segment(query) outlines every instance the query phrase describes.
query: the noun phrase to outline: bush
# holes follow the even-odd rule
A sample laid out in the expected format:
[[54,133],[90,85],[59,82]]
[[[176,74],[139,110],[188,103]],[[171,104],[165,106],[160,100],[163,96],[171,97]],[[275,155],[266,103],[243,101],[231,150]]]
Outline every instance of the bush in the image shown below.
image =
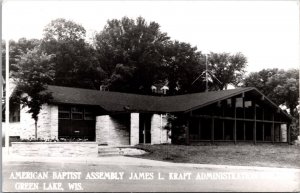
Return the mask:
[[299,119],[293,119],[292,123],[290,127],[291,135],[291,142],[295,141],[300,134],[299,133]]
[[164,127],[169,131],[167,132],[172,134],[168,136],[172,139],[172,143],[174,144],[183,145],[181,144],[186,144],[186,130],[188,129],[186,119],[184,116],[176,115],[178,116],[169,114],[167,116],[167,125]]
[[51,139],[46,139],[40,138],[36,139],[34,138],[30,138],[28,139],[19,139],[18,142],[84,142],[88,141],[87,139],[75,138],[63,138],[55,139],[57,138]]

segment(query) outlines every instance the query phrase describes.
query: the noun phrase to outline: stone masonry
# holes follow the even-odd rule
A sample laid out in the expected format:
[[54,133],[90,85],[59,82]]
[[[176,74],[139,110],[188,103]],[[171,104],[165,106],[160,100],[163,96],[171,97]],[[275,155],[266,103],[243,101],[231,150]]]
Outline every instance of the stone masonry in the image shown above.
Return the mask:
[[102,116],[97,116],[96,119],[96,142],[103,145],[108,145],[109,135],[109,124],[110,118],[109,120],[109,115],[104,115]]
[[[105,115],[96,117],[96,140],[99,144],[111,146],[135,145],[139,144],[139,113],[130,113],[130,132],[126,126],[118,120],[117,116],[113,116]],[[164,129],[165,124],[166,126],[167,121],[165,117],[159,114],[154,114],[151,119],[151,144],[171,143],[167,135],[167,130]],[[129,134],[130,133],[130,144],[129,141]]]
[[130,116],[130,145],[135,145],[139,144],[139,113],[131,113]]
[[151,119],[151,144],[155,144],[168,143],[167,129],[166,131],[164,128],[164,127],[167,123],[167,122],[166,118],[159,114],[153,114],[152,118]]
[[127,116],[125,122],[120,120],[120,117],[116,116],[109,116],[110,119],[109,124],[110,122],[109,129],[109,138],[108,145],[113,146],[119,146],[126,145],[130,145],[130,132],[130,128],[128,128],[130,123],[129,117],[129,115],[127,119]]
[[99,144],[103,145],[116,146],[129,145],[129,128],[127,128],[125,124],[120,121],[119,121],[117,117],[112,117],[108,115],[105,115],[101,116],[97,116],[96,119],[96,140]]
[[[96,143],[101,144],[112,146],[131,145],[135,145],[139,144],[139,113],[131,113],[128,119],[127,124],[119,120],[117,115],[112,117],[108,115],[98,116],[96,118]],[[39,115],[37,133],[37,137],[43,139],[57,139],[58,135],[58,106],[52,105],[43,105],[41,111]],[[169,140],[167,135],[167,131],[163,128],[166,123],[166,118],[158,114],[154,114],[151,119],[151,144],[169,143]],[[20,124],[19,128],[20,132],[14,132],[13,135],[18,136],[22,139],[35,138],[35,128],[34,121],[31,117],[31,114],[27,112],[29,108],[22,108],[21,111],[21,117]],[[130,128],[127,126],[130,125]]]
[[12,142],[12,147],[11,152],[13,155],[24,156],[32,156],[53,157],[97,157],[98,155],[98,144],[95,142]]
[[[38,116],[37,129],[37,138],[46,139],[57,139],[58,135],[58,107],[53,105],[43,105],[41,110]],[[35,125],[30,113],[27,112],[28,108],[27,109],[26,107],[21,109],[20,126],[20,138],[24,139],[33,138],[35,137]]]

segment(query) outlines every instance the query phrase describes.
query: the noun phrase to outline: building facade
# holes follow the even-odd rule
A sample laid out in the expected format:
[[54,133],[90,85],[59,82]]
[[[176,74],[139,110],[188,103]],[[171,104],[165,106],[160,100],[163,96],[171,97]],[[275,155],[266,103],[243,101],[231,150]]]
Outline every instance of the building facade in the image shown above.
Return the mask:
[[[291,117],[256,89],[252,88],[243,88],[223,91],[219,91],[172,96],[150,96],[112,92],[53,86],[47,86],[53,97],[51,103],[44,105],[39,115],[37,133],[37,137],[43,139],[58,139],[62,140],[77,139],[85,141],[95,141],[102,145],[115,146],[123,146],[141,144],[158,144],[171,142],[168,132],[165,128],[168,114],[184,117],[186,128],[185,138],[186,144],[196,144],[200,142],[231,142],[235,143],[244,142],[256,143],[265,142],[273,143],[280,142],[290,142],[290,127]],[[26,139],[35,138],[35,130],[34,121],[26,108],[22,108],[20,112],[19,121],[12,122],[9,135]]]

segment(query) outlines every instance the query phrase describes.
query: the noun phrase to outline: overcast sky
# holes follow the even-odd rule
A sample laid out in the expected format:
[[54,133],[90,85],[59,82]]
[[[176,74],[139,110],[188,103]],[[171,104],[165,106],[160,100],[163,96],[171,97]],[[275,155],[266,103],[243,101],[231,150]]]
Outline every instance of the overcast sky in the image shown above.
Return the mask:
[[271,68],[275,67],[287,69],[292,68],[298,68],[299,64],[298,56],[299,52],[299,6],[298,1],[195,1],[86,1],[45,1],[41,2],[35,1],[8,1],[3,4],[3,39],[7,38],[17,40],[22,37],[31,38],[41,38],[43,33],[43,28],[52,20],[59,18],[64,18],[72,20],[82,25],[87,30],[88,40],[92,37],[94,33],[102,30],[108,19],[120,18],[127,16],[134,19],[139,16],[143,17],[148,21],[154,21],[160,24],[162,32],[167,32],[172,39],[187,42],[206,53],[211,51],[216,52],[228,52],[232,53],[241,52],[248,58],[248,63],[247,72],[258,71],[264,68]]

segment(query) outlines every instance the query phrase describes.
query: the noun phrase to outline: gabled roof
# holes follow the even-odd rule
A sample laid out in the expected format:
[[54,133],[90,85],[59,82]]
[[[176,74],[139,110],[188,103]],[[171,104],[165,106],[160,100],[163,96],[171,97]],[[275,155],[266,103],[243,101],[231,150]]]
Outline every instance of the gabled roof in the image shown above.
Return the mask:
[[[253,91],[260,95],[264,96],[271,105],[279,109],[273,102],[268,99],[261,93],[257,89],[250,87],[219,91],[215,91],[199,93],[179,95],[175,96],[153,96],[113,92],[102,91],[86,89],[66,87],[54,86],[49,85],[48,89],[52,94],[53,98],[52,103],[69,104],[88,105],[99,106],[109,112],[121,112],[125,111],[148,112],[160,112],[165,113],[184,112],[188,112],[192,110],[206,106],[215,102],[229,98],[249,91]],[[286,115],[288,115],[282,111]]]

